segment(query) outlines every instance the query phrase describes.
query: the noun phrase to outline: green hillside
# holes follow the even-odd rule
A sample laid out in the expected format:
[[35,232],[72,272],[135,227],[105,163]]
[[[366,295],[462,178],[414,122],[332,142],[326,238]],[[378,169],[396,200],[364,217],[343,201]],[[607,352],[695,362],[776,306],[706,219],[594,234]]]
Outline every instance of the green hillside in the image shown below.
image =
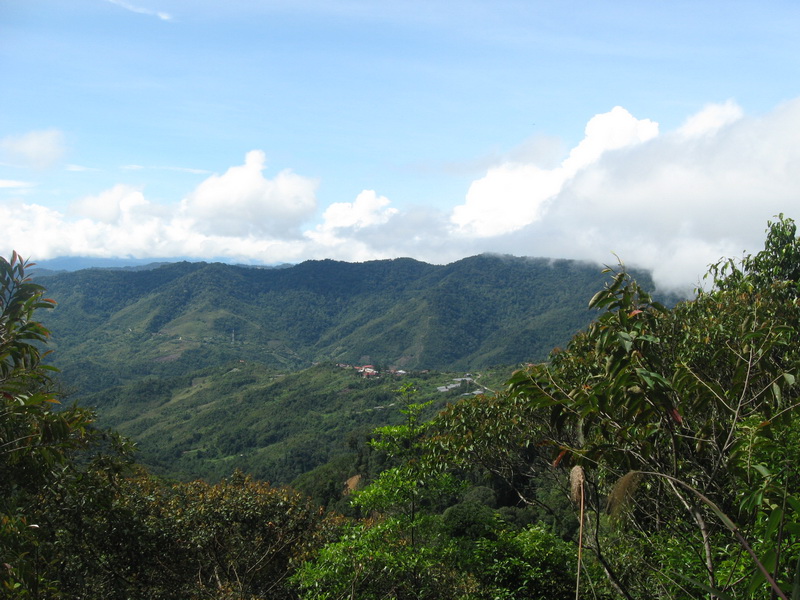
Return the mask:
[[318,361],[370,363],[416,369],[458,370],[540,360],[591,320],[593,313],[586,307],[592,291],[602,286],[603,278],[597,265],[569,262],[481,255],[442,266],[401,259],[355,263],[309,261],[290,268],[264,269],[202,263],[175,263],[144,271],[92,269],[40,278],[59,306],[44,321],[53,332],[54,363],[62,369],[66,378],[79,392],[96,391],[148,375],[164,376],[243,359],[277,369],[302,369]]
[[[413,385],[421,400],[430,401],[429,416],[466,393],[499,387],[508,375],[506,368],[474,377],[475,381],[453,382],[464,375],[434,372],[399,374],[382,373],[367,379],[351,366],[319,365],[295,372],[279,373],[255,363],[237,362],[173,377],[145,377],[133,383],[110,388],[84,397],[82,403],[97,407],[100,424],[117,430],[136,439],[140,449],[140,460],[159,473],[182,479],[200,478],[216,480],[238,469],[275,483],[288,483],[300,475],[337,458],[349,456],[349,465],[355,461],[359,446],[375,427],[396,422],[401,416],[397,390],[403,385]],[[448,385],[457,386],[446,392],[437,389]]]
[[[38,278],[58,304],[43,320],[52,333],[52,363],[57,366],[67,399],[98,409],[99,423],[130,436],[140,445],[140,460],[158,472],[182,479],[200,477],[215,480],[239,468],[265,480],[287,482],[343,455],[357,461],[355,446],[375,427],[391,423],[398,413],[390,407],[401,381],[386,374],[391,367],[417,373],[406,377],[435,408],[441,408],[448,397],[434,390],[466,372],[499,365],[492,385],[500,385],[516,364],[543,360],[551,349],[564,343],[595,316],[586,306],[593,292],[603,286],[604,278],[598,266],[575,262],[480,255],[442,266],[401,259],[354,263],[310,261],[288,268],[254,268],[202,263],[165,264],[149,270],[90,269]],[[383,376],[368,381],[334,364],[375,365]],[[442,375],[421,374],[430,369],[447,373]],[[649,278],[639,274],[646,287]]]

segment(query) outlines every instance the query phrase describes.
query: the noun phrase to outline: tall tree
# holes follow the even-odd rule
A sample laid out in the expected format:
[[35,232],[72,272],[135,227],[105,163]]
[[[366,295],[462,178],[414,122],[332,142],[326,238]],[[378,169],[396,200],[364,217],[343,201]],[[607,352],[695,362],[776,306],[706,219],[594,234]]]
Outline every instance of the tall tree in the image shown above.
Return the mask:
[[36,591],[49,584],[39,571],[35,558],[40,539],[38,525],[30,520],[37,492],[57,478],[60,468],[75,450],[85,446],[91,436],[89,428],[93,415],[75,407],[60,411],[53,410],[58,402],[49,385],[48,368],[41,363],[43,345],[50,334],[35,317],[36,310],[52,308],[55,302],[44,297],[44,288],[32,282],[25,272],[30,265],[13,252],[10,260],[0,256],[0,551],[5,566],[0,571],[0,585],[8,592]]

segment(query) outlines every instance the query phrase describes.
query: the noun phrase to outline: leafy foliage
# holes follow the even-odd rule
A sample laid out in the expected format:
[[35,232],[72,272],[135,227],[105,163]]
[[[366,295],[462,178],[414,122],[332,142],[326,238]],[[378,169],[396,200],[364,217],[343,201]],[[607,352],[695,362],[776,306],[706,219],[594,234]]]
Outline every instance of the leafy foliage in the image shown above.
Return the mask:
[[[438,417],[431,451],[439,460],[457,465],[476,463],[506,481],[525,502],[542,504],[541,483],[548,472],[554,480],[566,478],[566,467],[577,463],[586,469],[590,504],[594,512],[588,544],[617,592],[627,597],[671,597],[688,587],[722,597],[745,597],[767,589],[764,582],[774,578],[773,593],[786,595],[792,587],[798,558],[795,506],[800,491],[795,464],[788,456],[797,443],[800,310],[796,272],[800,248],[793,222],[782,218],[770,225],[764,250],[739,262],[725,261],[711,268],[713,288],[670,310],[659,304],[623,270],[612,273],[612,280],[589,304],[604,311],[587,330],[576,335],[565,350],[553,353],[548,363],[528,366],[512,375],[507,394],[488,399],[473,399],[455,406]],[[755,549],[755,560],[748,554],[750,545]]]
[[100,485],[99,490],[107,496],[106,502],[81,507],[59,500],[54,516],[67,523],[59,528],[57,542],[70,558],[59,565],[58,573],[63,592],[74,597],[99,598],[153,597],[166,598],[206,597],[211,598],[293,598],[286,583],[293,570],[325,536],[326,523],[321,512],[307,498],[287,488],[275,488],[241,474],[214,485],[199,482],[165,485],[143,476],[121,480],[112,488]]
[[30,281],[25,272],[29,265],[13,252],[10,262],[4,258],[0,259],[0,385],[7,387],[17,387],[25,384],[27,380],[41,381],[44,375],[40,365],[41,353],[38,344],[44,342],[49,335],[48,330],[32,318],[35,310],[42,308],[53,308],[55,301],[43,298],[44,288]]
[[[47,330],[32,319],[33,310],[50,306],[37,285],[29,285],[16,254],[7,264],[4,303],[9,316],[2,322],[3,398],[0,495],[0,547],[5,565],[1,581],[6,594],[20,597],[285,598],[685,598],[707,594],[711,600],[800,597],[800,486],[795,457],[800,438],[800,352],[800,244],[793,221],[781,217],[769,226],[764,251],[710,268],[711,287],[671,309],[659,303],[623,268],[608,271],[611,280],[588,302],[598,318],[546,361],[517,370],[499,395],[461,397],[431,418],[435,405],[412,389],[424,379],[408,379],[396,397],[375,381],[357,379],[338,367],[320,365],[297,376],[278,375],[255,361],[164,378],[142,369],[105,404],[112,416],[142,428],[181,440],[170,449],[176,462],[188,455],[211,454],[222,470],[259,449],[278,447],[287,463],[326,464],[298,481],[328,498],[337,493],[330,483],[348,476],[349,495],[336,500],[351,518],[328,515],[306,496],[238,473],[217,483],[166,483],[132,467],[128,442],[90,429],[91,414],[75,409],[51,411],[50,383],[39,361]],[[305,264],[293,298],[335,291],[313,309],[319,319],[332,318],[348,291],[366,289],[376,281],[401,294],[402,274],[426,269],[417,263],[404,261],[370,272],[351,265],[334,280],[314,278],[334,264]],[[461,305],[446,274],[426,301],[450,326],[487,319],[478,306]],[[154,313],[146,302],[122,308],[148,317],[152,332],[172,325],[171,313]],[[264,418],[240,419],[238,432],[213,429],[235,405],[239,414],[263,414]],[[314,422],[305,451],[286,444],[288,430]],[[250,315],[221,312],[216,315],[222,329],[255,323]],[[328,435],[336,435],[351,454],[310,450]],[[489,333],[479,327],[460,342],[471,353]],[[394,416],[367,437],[375,414],[390,407]],[[298,322],[292,335],[319,342],[318,332]],[[333,417],[343,406],[356,407],[343,430]],[[200,270],[210,288],[225,269]],[[410,337],[389,327],[387,336],[408,346]],[[167,415],[175,415],[168,429],[157,429]],[[480,271],[480,259],[467,263]]]
[[386,469],[366,487],[355,495],[353,503],[368,513],[369,519],[353,525],[336,541],[325,546],[316,558],[304,564],[295,577],[307,599],[355,597],[364,598],[454,598],[543,598],[564,599],[572,597],[573,547],[539,526],[518,530],[476,499],[494,495],[486,488],[461,502],[457,501],[467,485],[428,453],[430,423],[419,418],[425,404],[415,403],[412,388],[405,386],[399,390],[405,406],[403,424],[378,428],[372,445],[388,454],[394,465]]
[[25,592],[48,587],[51,583],[38,572],[32,555],[38,547],[37,524],[31,519],[36,503],[36,490],[56,480],[63,465],[67,464],[74,452],[88,444],[92,437],[90,429],[92,415],[86,411],[74,408],[59,412],[52,410],[57,401],[48,388],[48,371],[40,362],[42,356],[40,345],[48,339],[49,331],[33,318],[37,309],[53,307],[54,301],[43,298],[44,289],[27,278],[26,269],[29,265],[14,252],[10,260],[0,257],[0,552],[5,566],[0,572],[0,588],[9,593],[13,591]]
[[294,598],[294,593],[286,584],[295,567],[337,528],[336,519],[327,519],[314,502],[294,490],[270,486],[240,474],[214,485],[205,483],[165,484],[131,468],[132,444],[116,435],[92,428],[92,413],[73,407],[55,411],[56,397],[49,388],[48,370],[40,364],[42,345],[49,333],[34,317],[35,310],[52,307],[52,301],[42,300],[43,288],[26,279],[26,263],[13,254],[10,262],[0,258],[0,339],[2,343],[2,377],[0,384],[0,584],[3,597],[28,598]]

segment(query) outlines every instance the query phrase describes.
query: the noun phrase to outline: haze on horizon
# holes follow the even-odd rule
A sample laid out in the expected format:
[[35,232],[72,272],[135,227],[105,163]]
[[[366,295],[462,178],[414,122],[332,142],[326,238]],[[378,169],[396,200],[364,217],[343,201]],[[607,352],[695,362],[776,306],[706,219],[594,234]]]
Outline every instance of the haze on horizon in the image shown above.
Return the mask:
[[651,269],[659,286],[685,289],[696,284],[710,262],[761,248],[767,221],[780,213],[800,219],[800,37],[800,6],[790,2],[572,3],[465,0],[456,12],[451,2],[410,0],[390,5],[364,0],[340,2],[123,0],[8,0],[0,6],[0,218],[0,255],[15,250],[38,261],[59,256],[227,258],[233,262],[270,264],[320,258],[354,261],[407,256],[437,264],[484,252],[615,262]]

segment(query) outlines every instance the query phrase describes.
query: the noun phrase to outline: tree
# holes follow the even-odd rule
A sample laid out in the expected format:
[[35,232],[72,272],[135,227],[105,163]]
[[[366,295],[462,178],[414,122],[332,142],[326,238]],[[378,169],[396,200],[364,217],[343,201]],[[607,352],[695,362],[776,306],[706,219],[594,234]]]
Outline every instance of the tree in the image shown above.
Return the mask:
[[[554,352],[547,363],[529,366],[513,374],[507,393],[494,398],[470,400],[444,413],[440,419],[437,455],[484,465],[510,483],[527,503],[541,501],[531,483],[548,471],[566,481],[568,467],[579,464],[585,469],[587,503],[593,515],[588,524],[587,544],[619,593],[626,597],[671,597],[684,589],[704,590],[712,596],[744,597],[754,591],[787,595],[799,556],[797,544],[800,485],[791,455],[800,431],[797,379],[800,374],[800,306],[797,301],[800,284],[800,246],[793,221],[781,217],[769,226],[764,250],[740,261],[723,261],[710,269],[713,288],[670,310],[656,302],[623,270],[611,271],[611,281],[589,304],[602,311],[591,327],[575,336],[564,351]],[[778,585],[768,589],[757,563],[763,563]],[[749,541],[758,558],[753,561],[742,543]]]
[[405,421],[400,425],[377,428],[372,444],[375,449],[388,454],[394,465],[386,469],[365,488],[355,494],[353,503],[368,515],[367,519],[351,525],[336,542],[326,545],[317,558],[303,565],[296,579],[308,599],[318,599],[352,597],[365,598],[454,598],[464,591],[460,574],[454,566],[452,554],[454,547],[450,540],[441,535],[441,521],[437,514],[458,491],[458,482],[450,475],[426,461],[422,448],[427,424],[421,420],[421,413],[427,405],[413,402],[414,390],[409,384],[398,390],[404,406]]
[[43,298],[44,289],[26,276],[29,265],[14,253],[9,261],[0,258],[0,586],[3,597],[36,598],[257,598],[294,598],[287,581],[298,565],[337,530],[337,520],[327,518],[310,499],[288,488],[277,488],[238,474],[213,486],[203,482],[168,484],[132,467],[132,444],[116,434],[92,428],[93,413],[77,407],[59,407],[47,367],[41,363],[49,333],[35,318],[35,311],[54,307],[54,301]]
[[137,597],[171,599],[194,598],[295,598],[294,593],[288,582],[298,565],[338,530],[337,520],[326,516],[310,499],[291,489],[271,486],[240,473],[213,485],[200,481],[185,483],[166,483],[155,479],[143,472],[118,478],[108,486],[106,470],[100,469],[88,475],[82,485],[84,490],[94,492],[89,499],[78,497],[68,487],[48,505],[52,516],[49,520],[62,555],[54,570],[65,597],[108,599]]
[[573,546],[541,526],[518,528],[505,521],[498,512],[475,500],[482,494],[461,495],[467,484],[430,450],[439,443],[431,439],[433,423],[419,420],[425,405],[412,402],[412,390],[405,386],[401,391],[404,400],[406,420],[402,425],[378,428],[372,445],[388,454],[390,465],[371,484],[355,495],[354,503],[368,514],[365,520],[352,523],[337,541],[326,545],[315,558],[302,566],[295,579],[308,599],[364,598],[369,599],[494,599],[501,598],[566,600],[574,596],[573,578],[575,555]]
[[[800,314],[778,291],[782,284],[752,287],[752,293],[743,295],[743,288],[717,289],[669,312],[651,302],[624,273],[616,275],[612,284],[594,298],[593,304],[606,310],[585,335],[549,364],[515,376],[511,390],[550,412],[552,430],[547,442],[593,474],[597,487],[611,493],[611,511],[633,492],[623,485],[613,490],[613,483],[635,484],[640,478],[622,478],[628,472],[649,472],[665,476],[649,483],[650,494],[640,493],[630,521],[649,537],[660,532],[696,538],[701,561],[690,561],[697,569],[686,574],[711,589],[726,588],[737,578],[716,560],[725,534],[707,506],[675,481],[687,483],[729,513],[743,516],[742,524],[756,536],[760,515],[744,515],[738,501],[743,491],[752,492],[755,472],[743,461],[761,441],[788,430],[775,427],[777,419],[786,424],[791,420],[783,402],[796,395],[792,388],[797,370],[796,347]],[[656,561],[650,564],[656,575],[675,578],[675,574],[662,574]],[[595,497],[595,511],[605,508],[602,496]],[[754,279],[744,279],[742,285],[753,286]],[[617,583],[622,587],[624,576],[619,574]],[[599,544],[594,549],[602,560]],[[751,436],[742,436],[748,426]]]
[[44,288],[30,281],[25,269],[32,266],[13,252],[10,261],[0,256],[0,549],[5,567],[0,572],[0,585],[8,592],[34,592],[49,585],[39,571],[35,558],[40,539],[37,524],[30,519],[37,492],[56,479],[62,466],[76,450],[86,446],[92,437],[90,426],[93,419],[90,412],[73,407],[60,411],[53,410],[57,401],[49,386],[48,368],[41,363],[42,347],[50,333],[35,318],[35,311],[54,307],[54,301],[43,298]]

